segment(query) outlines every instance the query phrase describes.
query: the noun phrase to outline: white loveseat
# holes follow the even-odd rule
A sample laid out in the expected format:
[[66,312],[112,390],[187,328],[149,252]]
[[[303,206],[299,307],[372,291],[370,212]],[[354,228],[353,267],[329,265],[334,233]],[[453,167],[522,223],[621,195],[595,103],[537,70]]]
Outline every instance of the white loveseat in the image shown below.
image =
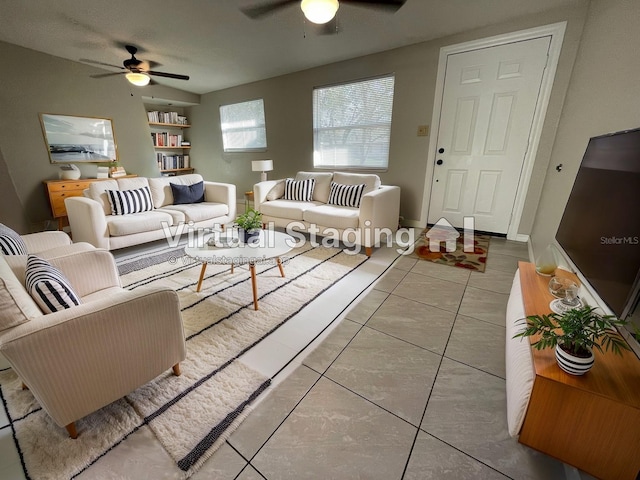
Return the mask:
[[[70,197],[64,201],[74,242],[88,242],[96,247],[111,250],[161,239],[167,237],[162,225],[168,226],[169,234],[174,236],[178,232],[186,233],[188,228],[206,227],[210,228],[217,224],[223,225],[232,222],[236,215],[236,190],[235,185],[223,183],[204,181],[204,202],[198,203],[174,205],[174,198],[170,184],[193,185],[203,181],[202,175],[196,174],[178,176],[154,178],[139,177],[114,179],[97,182],[93,182],[83,197]],[[134,190],[149,186],[153,207],[151,211],[114,216],[106,190]]]
[[[284,185],[285,179],[261,182],[254,186],[254,195],[255,209],[263,214],[263,222],[267,224],[272,223],[277,227],[299,231],[313,232],[321,236],[338,236],[339,240],[364,247],[367,255],[371,255],[372,247],[380,244],[386,236],[395,233],[398,228],[400,208],[400,188],[396,186],[384,186],[376,174],[360,174],[337,172],[298,172],[294,180],[298,181],[313,178],[315,182],[311,201],[288,200],[284,198]],[[332,182],[341,185],[365,185],[359,206],[351,207],[329,204],[330,191]]]

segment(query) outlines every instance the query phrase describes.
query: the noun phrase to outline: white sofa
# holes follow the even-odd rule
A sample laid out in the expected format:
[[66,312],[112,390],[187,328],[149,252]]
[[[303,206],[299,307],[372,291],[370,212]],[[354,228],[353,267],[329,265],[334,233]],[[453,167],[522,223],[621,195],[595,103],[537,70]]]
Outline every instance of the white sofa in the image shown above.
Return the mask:
[[[396,232],[398,228],[400,209],[400,188],[396,186],[383,186],[378,176],[374,174],[361,174],[338,172],[297,172],[295,180],[315,179],[312,201],[284,200],[284,179],[261,182],[254,186],[254,195],[255,209],[263,214],[263,222],[267,224],[272,223],[277,227],[299,231],[314,232],[321,236],[332,236],[339,235],[340,240],[365,247],[366,255],[371,255],[372,247],[380,244],[386,236]],[[343,185],[365,185],[364,190],[359,207],[348,207],[328,204],[331,182]]]
[[[212,227],[216,224],[222,225],[232,222],[236,216],[236,190],[235,185],[223,183],[204,181],[204,202],[189,204],[175,205],[170,183],[182,185],[192,185],[204,180],[198,173],[178,176],[153,178],[140,177],[112,179],[99,182],[93,182],[83,197],[71,197],[66,199],[65,203],[72,235],[75,242],[88,242],[96,247],[112,250],[165,238],[166,234],[163,228],[163,224],[167,226],[172,236],[181,231],[186,232],[189,227]],[[113,215],[106,190],[135,190],[147,186],[149,187],[154,210],[124,215]]]
[[[179,301],[176,292],[167,288],[142,288],[132,292],[122,288],[112,253],[86,244],[69,244],[49,234],[63,232],[46,232],[23,237],[30,253],[35,253],[61,271],[82,300],[80,305],[52,313],[44,314],[25,288],[26,255],[0,255],[0,290],[3,307],[0,312],[0,350],[18,377],[11,388],[19,389],[23,381],[38,402],[58,426],[65,427],[73,438],[77,435],[75,421],[120,398],[172,367],[175,374],[179,374],[179,362],[185,359],[186,351]],[[37,251],[46,242],[57,247],[48,250]]]

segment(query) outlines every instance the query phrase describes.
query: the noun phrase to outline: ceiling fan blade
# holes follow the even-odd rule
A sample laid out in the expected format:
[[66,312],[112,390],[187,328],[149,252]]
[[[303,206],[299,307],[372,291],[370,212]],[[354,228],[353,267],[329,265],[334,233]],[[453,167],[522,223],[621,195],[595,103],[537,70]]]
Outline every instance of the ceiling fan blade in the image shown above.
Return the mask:
[[90,75],[91,78],[102,78],[111,76],[116,75],[125,74],[129,72],[127,71],[123,71],[121,72],[113,72],[101,74]]
[[266,4],[262,5],[258,5],[251,7],[244,7],[239,9],[247,16],[252,19],[257,19],[275,13],[279,10],[289,6],[289,5],[299,3],[299,0],[279,0]]
[[390,11],[394,12],[401,8],[406,2],[406,0],[338,0],[342,3],[357,6],[361,6],[369,8],[373,8]]
[[150,75],[163,77],[176,79],[185,80],[189,80],[190,77],[186,75],[175,74],[163,72],[153,71],[150,70],[148,71],[141,72]]
[[119,69],[125,69],[121,66],[118,66],[111,64],[97,61],[89,59],[79,59],[80,62],[100,65],[107,66]]

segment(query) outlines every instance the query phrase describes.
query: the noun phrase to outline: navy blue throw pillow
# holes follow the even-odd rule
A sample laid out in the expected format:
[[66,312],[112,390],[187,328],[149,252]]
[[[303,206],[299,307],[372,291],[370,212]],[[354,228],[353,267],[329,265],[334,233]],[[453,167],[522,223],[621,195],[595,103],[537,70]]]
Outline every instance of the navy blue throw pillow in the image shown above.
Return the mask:
[[182,185],[171,183],[170,184],[174,198],[173,205],[184,204],[200,203],[204,202],[204,186],[203,181],[190,185]]

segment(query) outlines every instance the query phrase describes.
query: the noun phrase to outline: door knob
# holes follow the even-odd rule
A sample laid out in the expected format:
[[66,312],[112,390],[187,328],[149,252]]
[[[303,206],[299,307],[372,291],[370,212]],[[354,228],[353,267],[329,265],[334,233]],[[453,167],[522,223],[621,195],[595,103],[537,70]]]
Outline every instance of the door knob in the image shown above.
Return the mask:
[[441,165],[443,164],[443,160],[442,159],[438,159],[436,162],[437,165]]
[[438,153],[442,153],[441,154],[445,152],[445,149],[443,148],[439,148],[438,151]]

